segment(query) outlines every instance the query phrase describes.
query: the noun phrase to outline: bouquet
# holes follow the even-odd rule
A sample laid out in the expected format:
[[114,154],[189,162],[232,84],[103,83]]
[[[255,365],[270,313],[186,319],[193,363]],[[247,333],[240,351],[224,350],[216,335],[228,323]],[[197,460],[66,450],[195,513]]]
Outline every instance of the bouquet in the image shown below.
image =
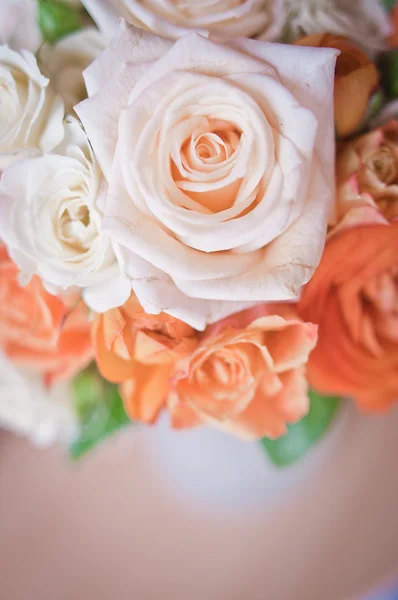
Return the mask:
[[374,413],[388,409],[398,398],[398,6],[373,0],[221,0],[212,2],[137,0],[2,0],[0,10],[0,345],[0,425],[44,443],[62,439],[76,458],[109,434],[131,422],[155,423],[161,413],[168,412],[171,428],[178,430],[208,425],[262,445],[277,466],[296,462],[325,433],[340,405],[353,401],[359,410]]

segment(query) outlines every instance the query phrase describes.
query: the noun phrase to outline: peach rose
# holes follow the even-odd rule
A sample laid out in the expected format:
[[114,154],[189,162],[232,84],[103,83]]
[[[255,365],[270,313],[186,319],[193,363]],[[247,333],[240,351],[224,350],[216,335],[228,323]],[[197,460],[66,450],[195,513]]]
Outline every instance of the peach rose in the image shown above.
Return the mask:
[[303,35],[309,35],[326,32],[347,37],[351,39],[373,55],[386,51],[386,38],[392,33],[387,13],[380,0],[284,0],[287,17],[287,22],[285,30],[285,39],[292,40],[296,39]]
[[338,153],[336,168],[337,190],[337,205],[338,217],[343,217],[350,208],[369,205],[377,207],[388,220],[398,216],[398,121],[392,120],[381,127],[346,143]]
[[5,246],[0,246],[0,347],[6,355],[18,364],[43,374],[48,385],[60,379],[70,377],[89,363],[93,357],[87,308],[81,303],[75,306],[70,306],[59,298],[45,291],[38,277],[33,277],[26,287],[20,287],[18,280],[18,269],[8,256]]
[[378,85],[380,76],[374,63],[361,48],[348,39],[342,36],[323,33],[304,37],[297,41],[297,45],[328,48],[336,48],[342,52],[337,58],[335,72],[334,105],[335,126],[339,136],[344,137],[350,135],[360,126],[365,114],[370,96]]
[[322,393],[353,397],[364,410],[382,410],[398,399],[398,220],[389,223],[375,208],[366,207],[350,211],[340,226],[340,231],[329,238],[320,265],[311,281],[305,289],[299,305],[299,314],[303,318],[319,324],[319,338],[317,346],[310,357],[308,368],[309,383]]
[[98,368],[104,377],[115,383],[122,383],[121,390],[127,411],[133,419],[152,422],[163,406],[169,389],[169,377],[176,360],[192,352],[197,346],[196,333],[191,327],[179,320],[164,313],[156,315],[146,314],[133,294],[123,307],[111,310],[96,317],[93,326],[93,336]]
[[244,439],[255,439],[263,437],[277,438],[287,432],[286,424],[295,422],[307,413],[309,405],[305,369],[309,354],[316,344],[317,326],[305,322],[290,314],[291,309],[280,307],[279,314],[266,315],[264,306],[235,315],[208,329],[199,347],[191,356],[177,363],[168,400],[173,428],[184,428],[202,424],[209,424],[228,431]]

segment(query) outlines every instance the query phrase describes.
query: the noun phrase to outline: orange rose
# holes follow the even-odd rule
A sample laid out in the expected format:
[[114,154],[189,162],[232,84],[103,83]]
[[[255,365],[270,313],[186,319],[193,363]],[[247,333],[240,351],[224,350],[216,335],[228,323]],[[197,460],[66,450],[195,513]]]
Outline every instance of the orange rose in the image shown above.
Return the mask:
[[194,329],[181,321],[164,313],[154,315],[146,314],[133,295],[123,307],[111,310],[96,317],[93,326],[93,337],[98,367],[103,376],[112,382],[121,383],[121,391],[127,412],[134,419],[149,422],[153,422],[164,405],[169,388],[169,378],[176,360],[192,352],[197,345],[196,333]]
[[392,34],[388,39],[388,44],[390,48],[398,48],[398,5],[397,5],[392,9],[390,17],[392,30]]
[[310,351],[314,348],[317,336],[317,327],[309,323],[304,323],[295,316],[289,315],[291,309],[280,307],[279,313],[266,316],[258,316],[260,309],[256,308],[233,316],[207,330],[198,349],[189,357],[177,363],[168,400],[173,425],[176,429],[190,427],[200,424],[210,424],[229,431],[244,439],[256,439],[266,436],[273,438],[283,435],[287,431],[286,424],[295,422],[307,413],[309,405],[305,369]]
[[335,124],[338,135],[342,137],[348,136],[357,130],[364,118],[370,96],[378,86],[380,77],[376,67],[366,54],[353,42],[342,36],[325,33],[307,36],[298,40],[296,44],[305,46],[335,48],[342,52],[337,58],[335,74],[334,100]]
[[387,219],[398,217],[398,121],[391,120],[386,125],[359,137],[343,145],[337,156],[336,168],[337,190],[337,205],[338,217],[342,218],[350,208],[369,205],[377,207]]
[[70,307],[59,298],[48,293],[44,289],[38,277],[34,277],[26,287],[20,287],[18,280],[18,269],[8,256],[5,246],[0,246],[0,346],[6,355],[19,364],[26,366],[42,373],[49,384],[61,378],[68,378],[85,366],[93,359],[93,351],[90,336],[90,329],[87,310],[81,302],[75,308]]
[[309,384],[322,393],[353,397],[364,410],[382,410],[398,398],[398,220],[389,224],[375,208],[362,208],[349,213],[337,232],[328,240],[320,265],[304,291],[299,306],[299,316],[319,324],[319,338],[317,346],[310,357],[308,368]]

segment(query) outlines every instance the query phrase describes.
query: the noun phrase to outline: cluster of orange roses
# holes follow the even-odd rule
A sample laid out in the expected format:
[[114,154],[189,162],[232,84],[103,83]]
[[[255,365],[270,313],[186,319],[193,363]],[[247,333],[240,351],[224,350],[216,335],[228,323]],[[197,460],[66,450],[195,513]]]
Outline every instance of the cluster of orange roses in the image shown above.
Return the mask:
[[[323,394],[353,398],[363,410],[382,410],[398,398],[398,121],[391,121],[377,129],[349,139],[338,146],[336,166],[336,216],[329,232],[321,263],[296,304],[271,304],[259,306],[234,315],[199,332],[181,321],[164,313],[157,315],[146,314],[133,294],[123,307],[92,316],[78,296],[57,297],[48,293],[36,275],[24,288],[19,285],[18,272],[4,246],[0,247],[0,347],[12,360],[40,371],[49,384],[62,377],[70,377],[95,359],[102,376],[119,385],[127,411],[132,419],[153,423],[163,408],[169,410],[173,427],[184,428],[206,423],[220,427],[244,438],[277,437],[285,433],[287,424],[297,421],[308,412],[308,384]],[[378,83],[379,75],[374,65],[359,48],[344,38],[318,34],[301,40],[300,44],[338,47],[342,52],[337,62],[335,93],[336,130],[341,138],[358,130],[365,116],[368,100]]]

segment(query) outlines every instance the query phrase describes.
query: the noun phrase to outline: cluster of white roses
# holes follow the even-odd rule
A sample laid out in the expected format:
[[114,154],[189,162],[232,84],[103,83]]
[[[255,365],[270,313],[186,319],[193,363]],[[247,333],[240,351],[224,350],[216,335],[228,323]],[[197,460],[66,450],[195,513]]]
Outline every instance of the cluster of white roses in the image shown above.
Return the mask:
[[[91,26],[58,42],[54,48],[41,43],[36,23],[36,0],[4,0],[0,10],[0,59],[0,162],[1,176],[0,235],[22,272],[22,282],[38,273],[50,292],[80,287],[88,307],[101,312],[124,303],[132,288],[148,313],[164,310],[202,330],[206,324],[257,301],[293,299],[312,274],[322,251],[333,178],[331,94],[334,52],[329,50],[276,47],[242,38],[275,39],[287,27],[299,29],[311,12],[311,29],[327,18],[328,30],[350,27],[357,11],[362,10],[360,22],[374,33],[367,36],[375,47],[385,37],[387,24],[383,10],[367,0],[355,3],[297,2],[282,0],[213,0],[203,3],[173,0],[82,0],[100,31]],[[81,72],[98,56],[86,73],[84,83]],[[37,51],[39,66],[29,50]],[[118,28],[119,17],[127,20]]]
[[0,237],[20,270],[22,284],[37,274],[51,293],[80,288],[87,306],[99,313],[124,304],[132,289],[147,313],[167,312],[199,329],[223,317],[261,301],[294,300],[317,267],[324,246],[327,223],[332,208],[334,167],[333,94],[335,50],[275,45],[262,40],[281,39],[295,31],[305,31],[309,10],[311,28],[323,30],[326,17],[329,32],[361,26],[373,48],[380,47],[389,27],[384,12],[368,0],[346,3],[282,0],[82,0],[95,24],[65,38],[53,46],[42,42],[37,22],[37,0],[0,0]]
[[[224,41],[239,37],[255,37],[266,40],[290,39],[300,35],[326,31],[355,38],[358,43],[367,46],[368,50],[381,50],[390,27],[380,0],[200,0],[118,0],[60,0],[75,6],[83,4],[101,32],[109,38],[115,34],[120,16],[133,25],[170,39],[177,39],[192,31]],[[35,52],[41,44],[40,32],[37,22],[37,0],[2,0],[0,10],[0,42],[24,47]]]

